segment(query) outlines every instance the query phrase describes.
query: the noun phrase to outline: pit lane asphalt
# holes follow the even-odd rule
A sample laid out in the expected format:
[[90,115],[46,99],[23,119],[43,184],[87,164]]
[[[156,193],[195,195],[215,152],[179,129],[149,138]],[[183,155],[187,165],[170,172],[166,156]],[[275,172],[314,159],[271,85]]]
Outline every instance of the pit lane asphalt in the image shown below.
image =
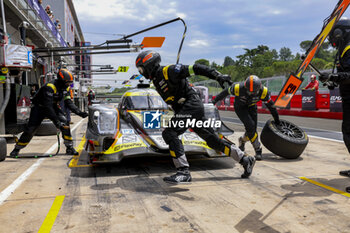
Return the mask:
[[[189,157],[193,181],[191,185],[169,186],[162,181],[163,177],[174,173],[174,169],[170,156],[160,157],[127,159],[118,164],[107,166],[88,166],[84,160],[86,152],[82,150],[76,167],[67,167],[73,157],[64,155],[64,145],[57,157],[38,159],[18,159],[8,158],[0,164],[0,195],[40,160],[39,164],[5,200],[0,206],[0,232],[50,232],[99,232],[252,232],[350,232],[349,218],[350,195],[341,191],[350,184],[350,179],[338,175],[339,170],[350,168],[350,157],[343,143],[334,140],[312,137],[302,156],[296,160],[284,160],[263,149],[264,160],[257,163],[252,176],[248,179],[240,179],[241,167],[230,158],[218,158],[212,159],[201,156]],[[330,131],[340,129],[341,121],[333,120],[286,117],[281,115],[282,119],[290,120],[300,126]],[[56,135],[47,137],[35,137],[22,153],[30,155],[43,153],[50,150],[55,151]],[[83,139],[86,128],[86,120],[77,126],[81,118],[73,116],[76,129],[73,133],[74,142],[77,147]],[[229,138],[235,142],[243,132],[243,125],[226,121],[227,125],[235,130],[235,134]],[[233,118],[235,114],[231,112],[221,112],[222,117]],[[264,122],[270,115],[259,114],[259,121]],[[253,148],[247,144],[246,149],[248,154],[253,154]],[[13,149],[14,144],[7,144],[8,153]]]

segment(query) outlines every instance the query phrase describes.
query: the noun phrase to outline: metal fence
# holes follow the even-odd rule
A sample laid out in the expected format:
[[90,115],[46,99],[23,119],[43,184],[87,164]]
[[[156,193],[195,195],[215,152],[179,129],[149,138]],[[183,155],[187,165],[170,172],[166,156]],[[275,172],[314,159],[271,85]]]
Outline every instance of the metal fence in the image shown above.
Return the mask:
[[[275,77],[263,78],[261,79],[264,86],[268,87],[268,88],[272,95],[278,95],[284,84],[287,78],[286,76],[273,76]],[[192,83],[196,86],[204,86],[208,88],[209,94],[210,95],[216,95],[222,91],[222,89],[218,83],[217,81],[211,80],[205,80],[203,81]],[[311,74],[315,74],[314,72],[306,72],[302,75],[304,79],[297,93],[298,94],[300,94],[302,88],[306,87],[310,80],[310,78]],[[322,85],[322,83],[320,83],[319,88],[320,93],[327,93],[329,92],[327,88]],[[326,70],[322,72],[330,72],[330,70]],[[316,75],[316,76],[318,80],[318,75]]]

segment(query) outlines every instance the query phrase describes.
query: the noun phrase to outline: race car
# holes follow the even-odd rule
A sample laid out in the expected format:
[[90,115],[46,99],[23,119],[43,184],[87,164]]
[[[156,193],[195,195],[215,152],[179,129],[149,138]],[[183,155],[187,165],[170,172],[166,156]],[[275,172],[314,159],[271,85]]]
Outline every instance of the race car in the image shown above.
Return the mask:
[[[133,157],[163,155],[169,156],[169,149],[162,137],[162,132],[173,115],[173,112],[154,89],[149,88],[148,84],[140,84],[137,89],[132,89],[124,93],[119,104],[108,103],[106,104],[94,104],[89,107],[89,114],[88,125],[85,136],[87,143],[86,147],[91,163],[118,163],[124,158],[129,157]],[[180,138],[184,146],[186,155],[197,154],[201,154],[210,157],[221,157],[225,155],[208,147],[205,141],[189,128]],[[218,111],[213,104],[204,104],[206,118],[216,122],[220,120]],[[215,131],[222,139],[234,132],[221,122],[221,127],[214,128]],[[150,118],[146,121],[151,113]]]

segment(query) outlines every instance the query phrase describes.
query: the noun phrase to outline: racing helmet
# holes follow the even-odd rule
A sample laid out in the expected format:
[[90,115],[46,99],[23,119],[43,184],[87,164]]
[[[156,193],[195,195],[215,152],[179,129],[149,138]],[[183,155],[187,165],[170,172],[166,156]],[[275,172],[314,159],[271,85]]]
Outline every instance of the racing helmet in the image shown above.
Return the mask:
[[315,81],[316,79],[316,75],[314,74],[313,73],[310,77],[311,82],[312,81]]
[[57,74],[58,78],[58,80],[62,81],[66,87],[69,87],[73,82],[73,76],[71,72],[69,70],[65,69],[64,70],[63,68],[59,70]]
[[245,80],[244,85],[246,89],[248,94],[251,95],[258,95],[258,94],[260,90],[262,85],[261,81],[258,76],[255,75],[251,75]]
[[332,46],[337,48],[342,44],[344,44],[344,40],[346,40],[349,35],[350,29],[350,19],[348,19],[342,18],[344,19],[340,19],[329,34],[328,39]]
[[161,59],[160,54],[154,51],[153,51],[147,50],[149,51],[144,51],[139,54],[136,59],[136,66],[141,75],[148,79],[152,79],[152,74],[160,65]]

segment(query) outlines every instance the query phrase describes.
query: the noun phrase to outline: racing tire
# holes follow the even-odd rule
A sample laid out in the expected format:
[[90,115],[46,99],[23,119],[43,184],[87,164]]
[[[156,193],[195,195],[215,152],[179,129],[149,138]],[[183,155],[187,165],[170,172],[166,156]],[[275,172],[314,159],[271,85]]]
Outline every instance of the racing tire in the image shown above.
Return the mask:
[[4,138],[0,138],[0,162],[5,160],[6,159],[7,151],[7,146],[6,139]]
[[264,146],[269,150],[275,154],[281,157],[288,159],[295,159],[299,157],[302,153],[306,147],[308,143],[308,136],[301,128],[290,122],[285,120],[280,120],[281,124],[278,128],[272,118],[266,122],[266,123],[261,133],[261,141]]
[[51,120],[44,119],[41,124],[38,128],[35,134],[37,136],[45,136],[56,135],[57,133],[57,129],[55,125],[53,124]]

